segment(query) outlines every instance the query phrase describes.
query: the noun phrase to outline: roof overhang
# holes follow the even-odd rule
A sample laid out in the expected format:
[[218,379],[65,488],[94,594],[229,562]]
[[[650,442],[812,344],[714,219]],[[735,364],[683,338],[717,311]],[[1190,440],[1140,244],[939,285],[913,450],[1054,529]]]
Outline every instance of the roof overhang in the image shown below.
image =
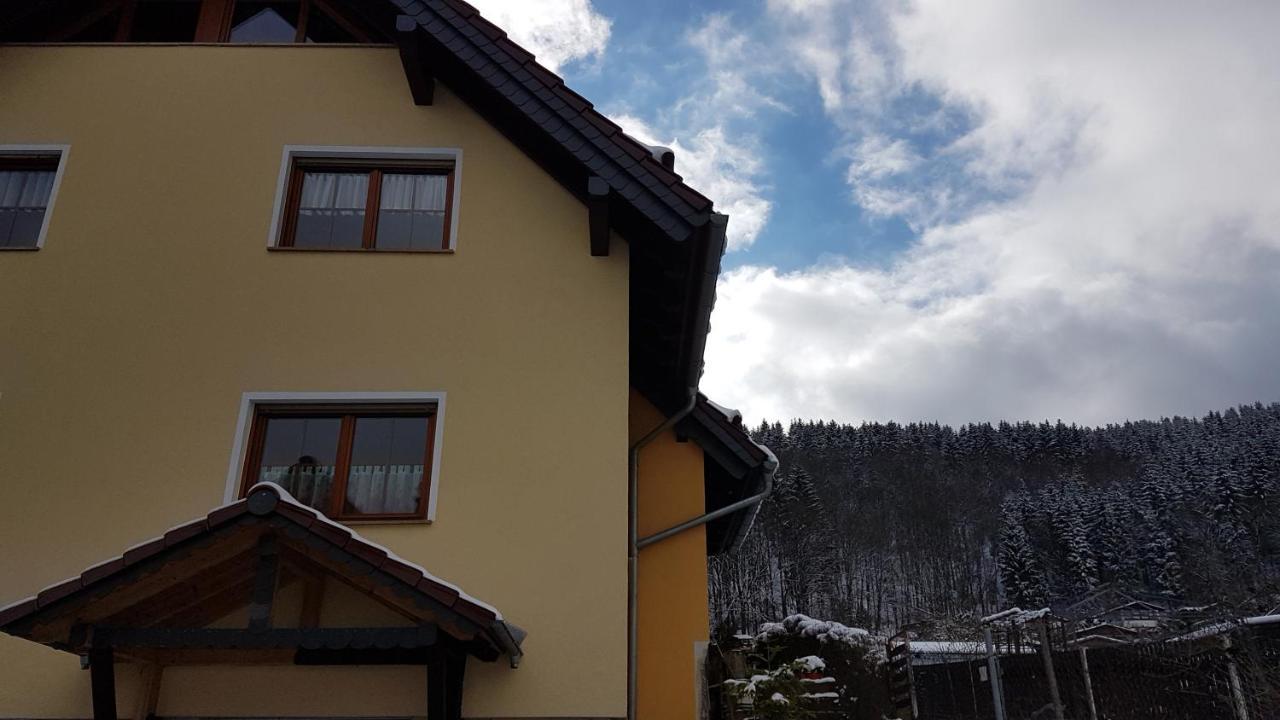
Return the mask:
[[[754,441],[743,426],[741,413],[717,405],[700,393],[692,411],[675,428],[679,435],[696,443],[704,452],[704,507],[710,512],[761,492],[766,484],[766,478],[778,470],[778,460],[768,448]],[[761,504],[756,504],[712,521],[707,525],[707,552],[711,555],[727,552],[738,546],[748,534]]]

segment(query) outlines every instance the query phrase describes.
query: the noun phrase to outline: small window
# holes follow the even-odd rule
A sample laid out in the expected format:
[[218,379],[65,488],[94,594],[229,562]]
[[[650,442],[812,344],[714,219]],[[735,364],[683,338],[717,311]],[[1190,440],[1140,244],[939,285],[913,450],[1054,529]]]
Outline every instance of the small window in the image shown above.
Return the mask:
[[0,248],[37,248],[52,194],[59,160],[57,156],[0,156]]
[[400,163],[334,162],[299,160],[293,166],[280,247],[320,250],[440,251],[449,249],[452,198],[454,185],[454,165],[450,163]]
[[437,412],[434,404],[406,406],[259,406],[251,432],[241,496],[256,482],[273,482],[285,488],[299,501],[339,520],[418,519],[426,517]]

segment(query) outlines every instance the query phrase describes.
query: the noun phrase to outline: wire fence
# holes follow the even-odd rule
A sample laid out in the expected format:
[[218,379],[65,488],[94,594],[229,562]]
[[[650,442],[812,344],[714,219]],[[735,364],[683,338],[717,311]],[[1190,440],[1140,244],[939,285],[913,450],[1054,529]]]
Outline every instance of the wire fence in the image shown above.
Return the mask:
[[1046,621],[987,631],[984,636],[955,641],[915,641],[895,637],[888,649],[897,717],[928,720],[1280,720],[1280,623],[1271,626],[1225,623],[1209,632],[1119,639],[1093,635],[1084,643],[1071,624]]

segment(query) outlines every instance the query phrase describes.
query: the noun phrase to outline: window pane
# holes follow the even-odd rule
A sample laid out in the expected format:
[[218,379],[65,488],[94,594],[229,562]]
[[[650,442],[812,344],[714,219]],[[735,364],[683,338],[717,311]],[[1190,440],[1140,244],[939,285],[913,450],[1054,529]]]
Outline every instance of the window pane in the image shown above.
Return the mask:
[[46,208],[50,199],[55,172],[51,170],[0,170],[0,247],[36,247]]
[[291,2],[256,2],[244,0],[237,0],[234,8],[229,41],[235,43],[292,43],[295,39],[299,7],[297,1]]
[[281,485],[301,502],[326,512],[334,477],[341,422],[340,418],[278,418],[268,418],[264,437],[258,482],[268,481]]
[[376,246],[381,249],[408,249],[419,250],[444,248],[444,220],[448,197],[448,176],[435,174],[397,174],[385,173],[382,181]]
[[199,0],[140,0],[135,8],[130,40],[134,42],[190,42],[194,40],[201,4]]
[[307,172],[304,175],[294,240],[295,247],[344,248],[361,248],[362,243],[366,204],[368,197],[368,173],[341,173]]
[[345,512],[351,514],[372,514],[385,513],[408,514],[416,512],[420,498],[427,442],[428,417],[365,417],[357,419],[353,443],[350,474],[348,480]]

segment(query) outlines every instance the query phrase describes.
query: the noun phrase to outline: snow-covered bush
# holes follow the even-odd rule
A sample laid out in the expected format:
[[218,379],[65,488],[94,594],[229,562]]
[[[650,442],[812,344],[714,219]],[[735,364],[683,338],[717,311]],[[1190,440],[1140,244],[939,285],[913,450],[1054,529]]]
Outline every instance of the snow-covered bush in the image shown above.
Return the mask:
[[808,707],[806,701],[813,694],[804,675],[820,671],[825,665],[821,658],[810,656],[795,660],[761,674],[757,674],[746,680],[726,680],[725,686],[731,698],[742,705],[751,707],[749,716],[752,720],[797,720],[813,717],[813,713]]
[[838,705],[849,718],[879,718],[889,707],[885,674],[885,639],[860,628],[851,627],[835,621],[815,619],[802,614],[794,614],[778,622],[764,623],[752,640],[752,654],[762,668],[789,668],[801,674],[805,690],[802,695],[811,707],[815,701],[829,701]]

